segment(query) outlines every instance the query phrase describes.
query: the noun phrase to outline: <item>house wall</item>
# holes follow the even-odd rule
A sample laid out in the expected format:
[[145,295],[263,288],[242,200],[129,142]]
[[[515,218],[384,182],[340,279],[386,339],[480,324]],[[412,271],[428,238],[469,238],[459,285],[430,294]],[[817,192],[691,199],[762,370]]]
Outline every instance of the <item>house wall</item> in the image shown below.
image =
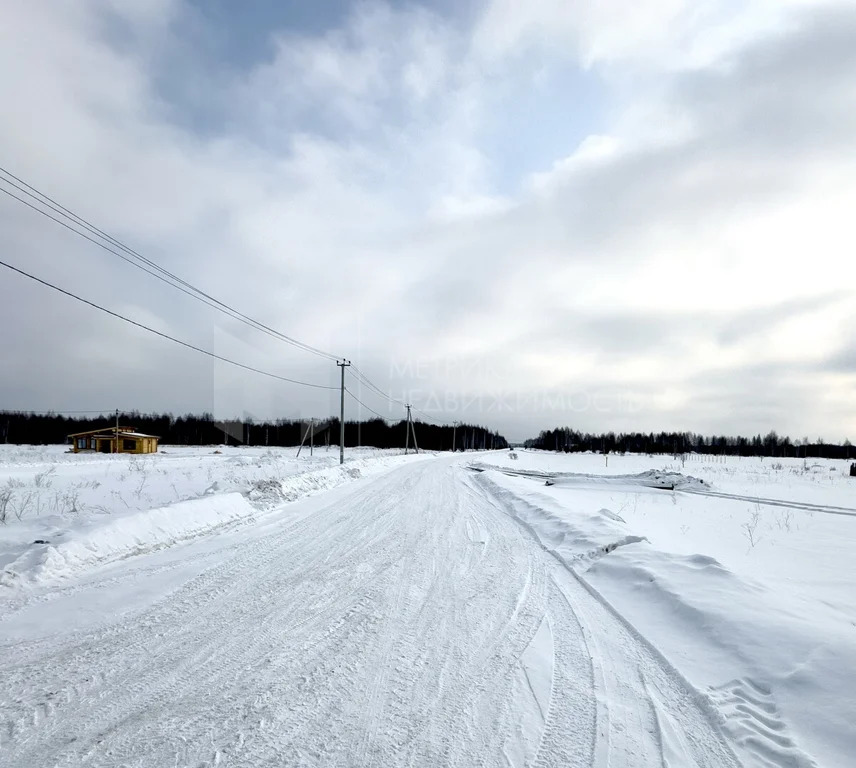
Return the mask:
[[[130,438],[125,438],[119,437],[118,453],[124,453],[141,454],[156,453],[158,448],[158,437]],[[78,444],[79,438],[72,438],[72,448],[74,453],[78,453],[82,451],[99,450],[105,445],[109,445],[111,454],[116,452],[114,438],[103,438],[96,441],[93,436],[86,436],[87,446],[81,448]],[[135,448],[131,450],[125,450],[125,439],[135,441]]]
[[[97,441],[93,436],[89,435],[84,437],[83,436],[71,438],[71,442],[73,453],[97,451],[100,441]],[[86,443],[85,445],[79,445],[81,439],[85,439]]]
[[[136,441],[136,448],[132,451],[127,451],[122,448],[121,452],[125,453],[144,454],[157,452],[157,438],[148,438],[134,438]],[[120,438],[120,448],[124,441]]]

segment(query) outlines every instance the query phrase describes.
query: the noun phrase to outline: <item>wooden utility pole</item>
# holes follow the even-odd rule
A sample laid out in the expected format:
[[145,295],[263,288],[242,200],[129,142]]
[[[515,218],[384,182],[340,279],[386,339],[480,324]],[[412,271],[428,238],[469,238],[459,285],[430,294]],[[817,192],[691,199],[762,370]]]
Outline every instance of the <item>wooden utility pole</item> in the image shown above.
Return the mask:
[[335,364],[341,368],[340,413],[340,466],[344,461],[345,428],[344,413],[344,402],[345,386],[344,382],[345,372],[345,368],[351,365],[349,361],[344,360]]
[[113,452],[118,453],[119,451],[119,410],[117,409],[115,413],[115,440],[113,448]]
[[452,452],[455,452],[456,448],[456,433],[457,421],[456,421],[454,422],[453,423],[453,435],[452,448]]
[[310,456],[312,456],[314,452],[314,418],[311,418],[310,423]]

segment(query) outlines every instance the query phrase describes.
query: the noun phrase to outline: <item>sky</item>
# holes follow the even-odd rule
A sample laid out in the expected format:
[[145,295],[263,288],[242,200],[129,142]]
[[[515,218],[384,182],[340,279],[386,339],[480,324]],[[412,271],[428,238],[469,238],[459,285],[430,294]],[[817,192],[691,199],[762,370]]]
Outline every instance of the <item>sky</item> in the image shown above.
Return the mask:
[[[439,420],[480,422],[516,441],[560,425],[588,431],[683,430],[712,434],[786,433],[794,439],[856,440],[856,216],[856,4],[850,0],[448,0],[424,3],[186,0],[6,0],[0,32],[0,165],[211,296],[292,337],[354,362],[381,390]],[[213,311],[0,194],[1,259],[137,321],[244,364],[334,389],[305,388],[230,367],[121,322],[0,268],[0,408],[43,410],[131,409],[258,419],[323,417],[338,411],[339,368],[331,361],[294,348]],[[358,383],[348,372],[348,388],[371,410],[398,420],[404,409]],[[348,418],[373,415],[348,399]]]

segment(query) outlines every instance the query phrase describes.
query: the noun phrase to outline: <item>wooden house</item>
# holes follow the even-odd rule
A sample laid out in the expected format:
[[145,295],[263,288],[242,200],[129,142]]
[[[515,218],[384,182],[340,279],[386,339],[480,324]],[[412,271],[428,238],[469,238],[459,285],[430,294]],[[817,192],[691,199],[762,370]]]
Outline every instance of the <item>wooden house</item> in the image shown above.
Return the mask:
[[109,426],[104,428],[72,434],[68,436],[72,443],[73,453],[87,452],[145,454],[157,452],[159,438],[155,436],[139,433],[132,427],[122,426]]

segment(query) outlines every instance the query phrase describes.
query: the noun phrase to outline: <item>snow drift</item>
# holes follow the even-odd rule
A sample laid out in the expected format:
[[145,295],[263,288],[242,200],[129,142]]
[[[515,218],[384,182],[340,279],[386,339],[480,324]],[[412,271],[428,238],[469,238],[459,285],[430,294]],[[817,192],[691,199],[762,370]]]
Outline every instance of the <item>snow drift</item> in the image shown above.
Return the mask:
[[[32,515],[3,528],[5,536],[0,545],[0,587],[22,587],[61,582],[92,568],[126,558],[159,550],[205,535],[254,522],[257,518],[289,503],[383,471],[402,463],[425,459],[427,454],[406,456],[384,451],[359,452],[344,465],[328,465],[339,457],[323,454],[297,463],[291,456],[265,449],[263,453],[188,456],[180,460],[171,454],[154,454],[145,464],[109,457],[100,463],[86,456],[80,464],[65,462],[84,482],[61,492],[67,495],[84,486],[92,501],[66,514]],[[133,499],[140,507],[132,507],[115,486],[126,479],[113,477],[111,470],[131,474],[139,489],[150,488],[153,496],[140,492]],[[51,465],[19,462],[5,465],[12,478],[21,465],[39,470],[48,465],[51,477],[60,462]],[[174,494],[193,493],[195,497],[167,503],[167,489]],[[44,496],[49,495],[50,483],[31,484],[27,488],[36,488]],[[148,498],[158,499],[160,503],[144,505]],[[206,485],[198,484],[206,476]]]
[[48,538],[32,545],[0,573],[0,584],[8,586],[58,581],[71,576],[85,568],[164,548],[213,531],[218,528],[252,519],[255,510],[240,493],[227,493],[177,503],[169,506],[114,516],[105,516],[81,525],[57,530]]
[[552,554],[665,655],[666,659],[720,712],[722,727],[729,733],[746,766],[787,766],[791,768],[815,768],[818,764],[848,766],[856,744],[850,726],[856,714],[856,653],[852,617],[834,606],[788,590],[776,589],[747,575],[736,573],[707,554],[677,554],[659,549],[615,513],[607,509],[589,512],[583,499],[501,471],[483,471],[477,478],[528,531]]

